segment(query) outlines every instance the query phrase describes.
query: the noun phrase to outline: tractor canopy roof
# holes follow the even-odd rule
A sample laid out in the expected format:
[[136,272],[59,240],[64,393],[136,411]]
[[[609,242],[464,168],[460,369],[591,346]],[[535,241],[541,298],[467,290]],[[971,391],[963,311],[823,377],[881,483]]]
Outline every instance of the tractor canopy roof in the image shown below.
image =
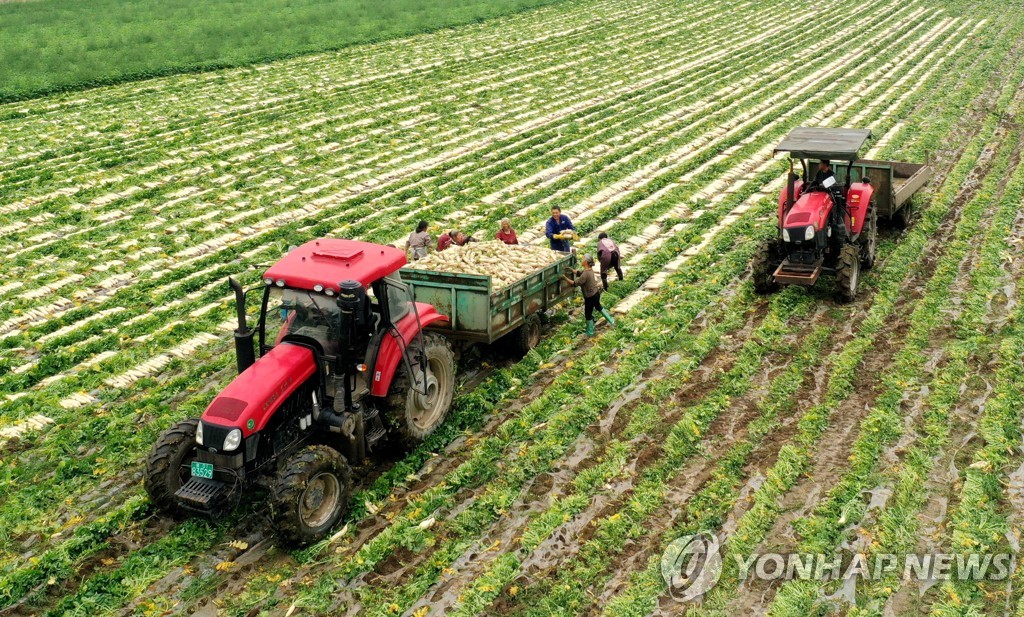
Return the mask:
[[366,242],[340,239],[320,239],[308,242],[292,250],[266,271],[264,277],[275,282],[284,280],[283,286],[300,289],[313,290],[317,284],[338,293],[340,281],[355,280],[365,287],[377,280],[398,270],[407,262],[405,252],[398,248]]
[[859,157],[859,152],[871,135],[871,131],[867,129],[797,127],[774,149],[774,154],[781,152],[788,152],[793,158],[808,159],[821,159],[851,161],[856,161]]

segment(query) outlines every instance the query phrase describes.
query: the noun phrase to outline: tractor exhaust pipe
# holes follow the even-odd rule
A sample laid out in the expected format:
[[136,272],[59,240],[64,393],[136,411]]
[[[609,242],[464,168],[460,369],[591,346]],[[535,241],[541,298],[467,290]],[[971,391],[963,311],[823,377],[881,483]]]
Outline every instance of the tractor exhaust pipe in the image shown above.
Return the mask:
[[235,294],[238,325],[234,333],[237,369],[240,374],[255,363],[254,338],[255,331],[247,326],[245,294],[241,285],[233,277],[229,277],[229,284]]
[[[795,202],[795,181],[797,180],[797,176],[794,171],[792,158],[790,161],[790,169],[787,180],[787,195],[785,213],[787,213],[793,206]],[[779,221],[780,228],[783,221]]]

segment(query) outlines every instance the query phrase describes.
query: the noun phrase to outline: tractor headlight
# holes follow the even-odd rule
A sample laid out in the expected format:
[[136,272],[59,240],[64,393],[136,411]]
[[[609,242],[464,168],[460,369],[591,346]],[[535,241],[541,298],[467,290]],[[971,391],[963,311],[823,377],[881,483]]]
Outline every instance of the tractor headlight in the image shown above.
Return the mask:
[[808,226],[805,231],[804,239],[808,241],[813,240],[815,236],[815,230],[813,226]]
[[786,242],[790,242],[791,240],[790,235],[788,229],[783,228],[782,232],[782,236],[784,241]]
[[200,421],[197,425],[196,433],[195,437],[197,445],[204,445],[203,440],[203,423]]
[[235,428],[230,431],[226,437],[222,449],[225,451],[233,451],[237,449],[241,443],[242,439],[242,434],[239,428]]

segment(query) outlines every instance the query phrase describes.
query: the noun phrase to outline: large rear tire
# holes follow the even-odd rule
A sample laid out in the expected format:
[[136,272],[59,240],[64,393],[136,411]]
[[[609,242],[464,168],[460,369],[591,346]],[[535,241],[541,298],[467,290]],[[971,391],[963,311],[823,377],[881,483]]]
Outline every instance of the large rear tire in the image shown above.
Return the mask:
[[279,537],[289,545],[303,546],[322,539],[341,519],[348,509],[352,488],[352,474],[349,465],[339,452],[327,446],[319,445],[307,447],[296,452],[282,462],[271,488],[271,514],[274,526]]
[[160,434],[147,459],[144,481],[144,487],[151,501],[157,509],[172,515],[182,515],[184,511],[175,494],[189,478],[191,473],[185,466],[185,462],[194,455],[196,446],[195,437],[199,420],[194,418],[177,422]]
[[859,285],[861,264],[860,255],[861,251],[859,246],[854,244],[848,244],[843,246],[840,252],[836,266],[836,273],[835,277],[837,298],[842,304],[851,302],[856,298],[857,290]]
[[752,281],[756,293],[763,295],[773,293],[778,290],[780,286],[774,279],[774,271],[782,257],[782,246],[778,240],[770,240],[762,243],[751,259]]
[[396,433],[403,445],[410,447],[420,443],[443,423],[449,410],[455,389],[455,355],[447,339],[437,333],[423,333],[424,353],[427,365],[425,391],[424,384],[414,386],[404,362],[400,364],[391,385],[385,417],[389,428]]
[[518,356],[522,357],[526,355],[539,344],[541,337],[541,322],[540,318],[536,313],[527,317],[523,324],[510,335],[512,351]]
[[861,254],[861,267],[865,270],[869,270],[874,266],[876,259],[878,227],[877,212],[873,204],[872,204],[868,215],[860,236]]

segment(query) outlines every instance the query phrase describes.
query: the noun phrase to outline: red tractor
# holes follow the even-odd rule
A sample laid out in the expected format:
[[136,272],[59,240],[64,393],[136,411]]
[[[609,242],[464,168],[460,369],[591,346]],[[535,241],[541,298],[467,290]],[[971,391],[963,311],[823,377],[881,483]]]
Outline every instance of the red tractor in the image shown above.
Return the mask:
[[258,325],[251,329],[246,322],[245,294],[236,280],[229,281],[236,294],[238,325],[235,335],[238,375],[212,402],[200,418],[180,421],[163,432],[148,457],[144,488],[157,508],[172,513],[197,512],[211,514],[233,506],[254,486],[268,490],[272,520],[281,538],[299,546],[322,538],[346,512],[351,490],[352,470],[386,436],[408,445],[421,441],[443,423],[450,406],[455,386],[455,357],[449,341],[437,331],[424,331],[431,324],[443,325],[449,319],[427,304],[414,302],[398,271],[407,262],[403,250],[359,241],[320,239],[294,249],[266,271]]
[[[930,176],[930,169],[924,165],[884,161],[859,160],[859,152],[872,134],[867,129],[801,128],[793,130],[774,151],[790,153],[790,173],[778,201],[778,236],[760,247],[752,260],[752,276],[755,290],[762,294],[774,292],[782,285],[813,285],[821,274],[834,275],[837,297],[842,303],[855,300],[862,269],[870,269],[875,261],[879,217],[883,216],[905,225],[909,218],[909,200]],[[793,171],[795,160],[801,161],[802,177]],[[817,170],[811,168],[810,160],[816,160]],[[830,163],[834,161],[839,163],[833,172]]]

